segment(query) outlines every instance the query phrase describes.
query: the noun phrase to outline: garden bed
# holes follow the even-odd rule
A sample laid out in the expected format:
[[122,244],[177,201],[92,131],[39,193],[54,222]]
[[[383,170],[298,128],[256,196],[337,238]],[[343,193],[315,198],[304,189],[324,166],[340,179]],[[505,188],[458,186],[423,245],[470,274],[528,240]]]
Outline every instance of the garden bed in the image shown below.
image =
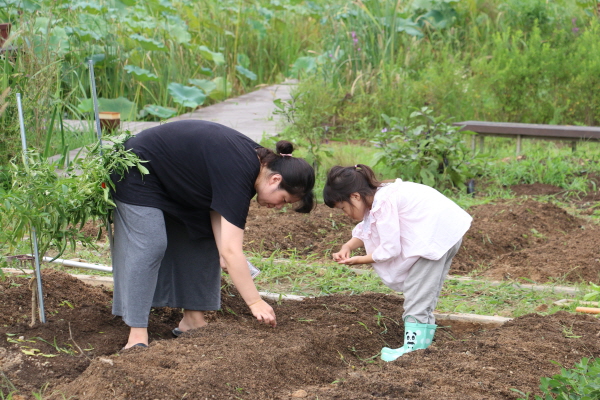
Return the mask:
[[[256,322],[233,287],[224,286],[222,311],[209,313],[209,326],[173,340],[170,331],[181,317],[178,309],[155,309],[150,316],[151,345],[148,350],[136,349],[119,353],[129,329],[111,314],[111,293],[104,288],[89,286],[67,274],[46,269],[43,277],[47,322],[30,327],[31,292],[25,278],[10,277],[0,283],[0,335],[5,338],[0,346],[1,387],[5,394],[13,386],[25,400],[44,388],[44,398],[101,399],[288,399],[293,397],[315,399],[369,399],[390,398],[431,399],[515,399],[520,396],[510,389],[539,393],[540,378],[561,372],[552,360],[570,368],[583,357],[600,357],[600,322],[592,316],[561,312],[551,315],[528,314],[496,327],[440,319],[435,343],[428,350],[407,354],[396,362],[384,363],[376,357],[382,346],[399,347],[402,343],[402,297],[371,292],[353,296],[337,295],[277,303],[271,300],[278,316],[278,327],[271,329]],[[468,210],[475,217],[451,272],[499,279],[522,278],[537,282],[598,282],[600,267],[599,230],[584,217],[575,217],[559,207],[528,196],[481,205]],[[310,216],[252,206],[247,228],[245,246],[247,251],[297,250],[299,256],[311,255],[310,262],[319,263],[347,239],[354,224],[338,211],[321,206]],[[598,199],[596,192],[585,198],[568,203],[584,215],[593,212]],[[534,185],[514,189],[536,191]]]

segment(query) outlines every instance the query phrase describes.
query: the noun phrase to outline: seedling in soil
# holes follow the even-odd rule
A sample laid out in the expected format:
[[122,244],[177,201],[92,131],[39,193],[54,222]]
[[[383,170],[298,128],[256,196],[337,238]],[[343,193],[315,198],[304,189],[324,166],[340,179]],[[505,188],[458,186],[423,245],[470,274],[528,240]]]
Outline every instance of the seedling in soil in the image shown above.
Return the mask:
[[365,328],[369,334],[370,334],[374,333],[367,327],[367,325],[362,322],[358,321],[357,322],[357,323]]
[[[4,400],[8,400],[13,399],[12,395],[17,393],[17,389],[16,388],[4,373],[4,372],[0,370],[0,378],[1,376],[0,385],[0,399]],[[8,393],[5,398],[4,391],[1,389],[3,389],[4,388],[8,389]]]
[[54,339],[53,343],[51,343],[40,337],[36,337],[36,339],[40,340],[46,343],[54,348],[58,353],[62,353],[66,354],[70,356],[75,356],[78,352],[72,349],[73,346],[69,344],[65,347],[61,347],[57,344],[56,337],[54,337]]
[[569,327],[563,325],[562,328],[563,328],[562,333],[565,337],[566,338],[572,338],[574,339],[581,338],[581,336],[578,336],[574,334],[572,325]]
[[350,350],[360,361],[368,363],[372,363],[376,361],[374,360],[377,359],[381,353],[379,352],[376,354],[370,357],[366,358],[361,358],[358,354],[359,350],[358,350],[354,347],[348,349]]
[[39,349],[35,348],[32,348],[28,346],[21,346],[21,352],[27,355],[32,356],[40,356],[49,358],[54,357],[58,356],[53,354],[48,354],[42,353]]
[[233,310],[231,308],[227,308],[225,311],[235,316],[237,316],[237,313]]
[[400,326],[399,322],[389,317],[382,315],[380,311],[375,308],[374,308],[378,313],[377,312],[376,320],[377,326],[382,327],[383,325],[384,330],[379,334],[386,334],[388,331],[387,325],[385,323],[385,319],[388,319],[393,322],[397,325]]
[[65,300],[63,300],[60,304],[59,302],[59,306],[67,306],[72,309],[74,309],[74,307],[69,301]]

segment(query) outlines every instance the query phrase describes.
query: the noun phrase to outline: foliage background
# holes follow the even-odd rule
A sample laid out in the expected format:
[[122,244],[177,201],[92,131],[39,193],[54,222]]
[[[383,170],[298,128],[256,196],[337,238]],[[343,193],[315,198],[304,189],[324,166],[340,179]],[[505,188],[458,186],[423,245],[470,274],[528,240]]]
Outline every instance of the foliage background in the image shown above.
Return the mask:
[[[456,120],[474,120],[597,125],[600,118],[600,49],[597,2],[592,0],[463,0],[359,0],[355,1],[249,0],[202,1],[182,0],[97,0],[93,1],[41,0],[0,0],[0,22],[12,22],[12,34],[7,44],[20,50],[4,53],[0,60],[0,89],[12,88],[7,111],[0,119],[0,164],[5,165],[18,150],[18,127],[13,93],[23,93],[27,130],[32,146],[42,149],[50,129],[47,116],[57,109],[57,125],[62,118],[89,118],[91,109],[87,60],[94,59],[101,107],[108,111],[118,108],[126,119],[151,119],[158,120],[290,77],[301,78],[293,133],[303,136],[310,134],[333,138],[370,138],[386,126],[381,114],[406,119],[415,108],[430,107],[438,115],[452,116]],[[57,153],[93,141],[92,135],[70,134],[59,139],[55,127],[51,148]]]

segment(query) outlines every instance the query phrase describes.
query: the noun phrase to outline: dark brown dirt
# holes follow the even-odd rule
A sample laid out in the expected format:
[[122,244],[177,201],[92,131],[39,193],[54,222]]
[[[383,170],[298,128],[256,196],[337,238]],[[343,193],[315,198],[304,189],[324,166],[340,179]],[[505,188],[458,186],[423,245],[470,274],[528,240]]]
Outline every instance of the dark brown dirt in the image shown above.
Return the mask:
[[[0,282],[0,372],[0,387],[4,396],[14,388],[23,399],[33,399],[32,392],[44,388],[44,398],[65,399],[343,399],[515,399],[520,396],[511,388],[539,394],[540,378],[561,372],[554,360],[569,368],[583,357],[600,357],[600,321],[593,317],[562,312],[548,316],[529,314],[496,328],[440,320],[435,342],[428,350],[411,353],[390,364],[376,358],[381,346],[399,347],[402,343],[402,297],[378,294],[322,297],[273,305],[278,317],[278,327],[271,329],[256,322],[233,288],[224,285],[222,311],[209,313],[209,326],[173,340],[170,333],[180,317],[180,310],[158,308],[151,313],[151,348],[121,352],[129,328],[110,314],[111,293],[99,287],[91,287],[63,273],[46,270],[43,277],[47,323],[31,326],[31,293],[26,278],[10,277]],[[550,187],[522,184],[514,190],[522,196],[512,201],[498,201],[468,210],[475,218],[450,273],[503,279],[524,278],[538,282],[600,282],[600,231],[591,221],[573,216],[558,206],[536,200],[536,195],[549,195]],[[262,209],[253,204],[246,232],[245,249],[269,255],[276,249],[283,258],[293,252],[313,263],[322,262],[348,238],[354,223],[338,211],[321,206],[310,215]],[[591,216],[598,207],[597,193],[581,198],[573,198],[570,207]]]

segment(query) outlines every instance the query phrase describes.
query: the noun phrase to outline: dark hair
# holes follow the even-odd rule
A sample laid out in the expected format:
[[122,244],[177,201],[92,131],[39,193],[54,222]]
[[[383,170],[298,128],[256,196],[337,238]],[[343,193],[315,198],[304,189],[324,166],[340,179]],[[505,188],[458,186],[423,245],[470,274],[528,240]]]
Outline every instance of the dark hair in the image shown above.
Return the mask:
[[315,208],[316,204],[313,189],[315,182],[315,174],[314,170],[304,159],[291,156],[294,149],[292,143],[288,141],[283,140],[276,143],[276,152],[266,148],[260,148],[256,149],[257,153],[262,164],[274,173],[280,174],[283,178],[278,188],[287,191],[290,195],[301,198],[301,204],[295,208],[295,212],[308,213]]
[[367,203],[367,197],[374,196],[377,189],[382,184],[377,179],[373,170],[369,167],[362,164],[349,167],[335,166],[330,169],[327,175],[327,180],[323,192],[324,203],[332,209],[337,203],[346,202],[350,202],[350,194],[357,193],[360,195],[363,202]]

